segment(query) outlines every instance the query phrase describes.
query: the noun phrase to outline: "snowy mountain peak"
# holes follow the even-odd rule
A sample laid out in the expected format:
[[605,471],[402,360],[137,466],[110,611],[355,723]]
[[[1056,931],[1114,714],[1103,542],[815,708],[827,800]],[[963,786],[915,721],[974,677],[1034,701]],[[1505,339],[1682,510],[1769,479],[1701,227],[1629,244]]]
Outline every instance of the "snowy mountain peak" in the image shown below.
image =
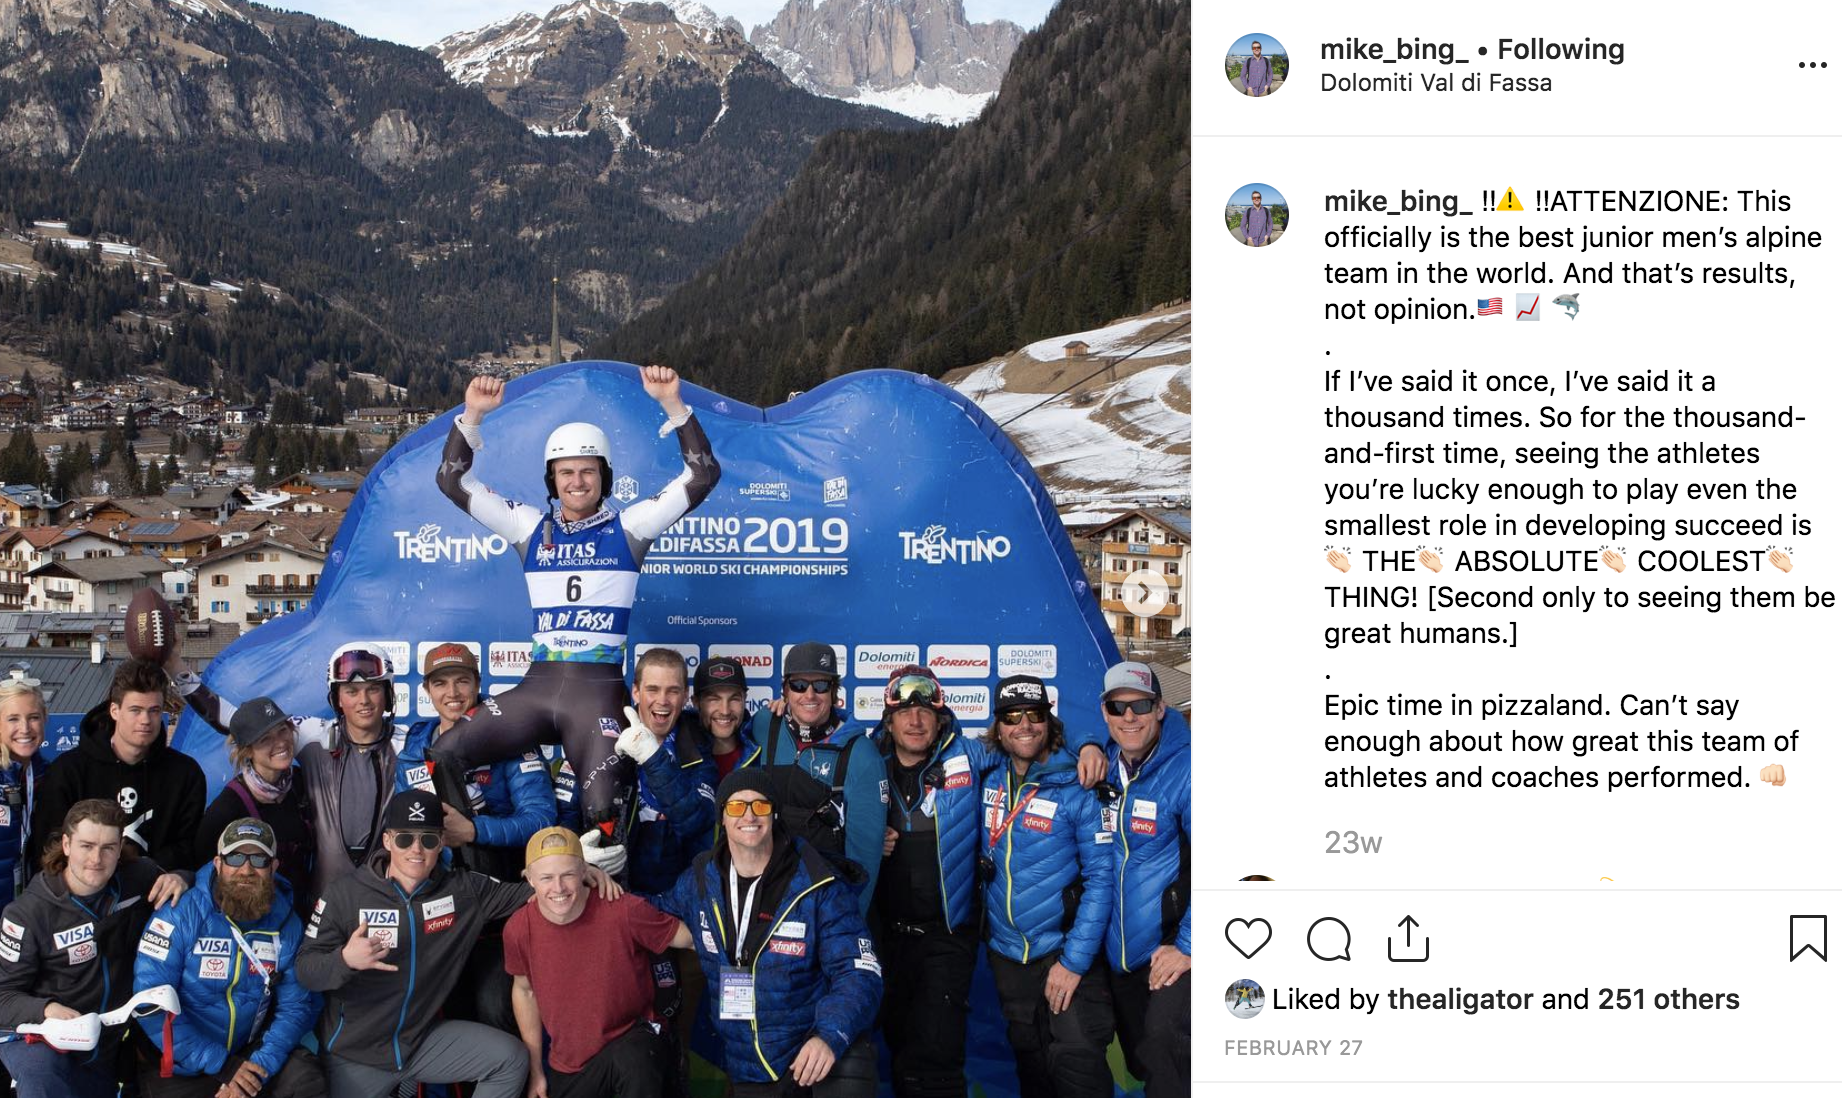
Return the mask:
[[773,21],[750,32],[750,42],[799,86],[818,94],[880,106],[931,121],[958,123],[974,118],[997,90],[1023,32],[1017,25],[1002,20],[979,24],[968,24],[961,0],[789,0]]

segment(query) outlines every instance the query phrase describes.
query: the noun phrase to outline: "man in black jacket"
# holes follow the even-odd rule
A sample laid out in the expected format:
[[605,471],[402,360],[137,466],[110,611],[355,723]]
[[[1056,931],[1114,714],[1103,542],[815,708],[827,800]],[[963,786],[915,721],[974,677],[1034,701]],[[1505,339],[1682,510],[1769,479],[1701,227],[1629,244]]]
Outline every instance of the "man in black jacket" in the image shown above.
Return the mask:
[[[121,860],[127,816],[112,800],[86,799],[69,809],[54,834],[59,845],[48,853],[43,870],[0,916],[0,1026],[8,1027],[104,1012],[125,1002],[133,992],[134,948],[154,909],[186,891],[190,875],[164,872],[149,859]],[[0,1058],[14,1077],[21,1098],[113,1098],[126,1025],[105,1030],[97,1048],[89,1053],[61,1053],[47,1045],[16,1042],[0,1045]]]
[[[326,995],[319,1031],[331,1093],[344,1098],[384,1098],[404,1082],[475,1082],[474,1098],[522,1098],[527,1080],[527,1057],[523,1043],[508,1033],[469,1021],[438,1021],[438,1015],[485,923],[514,914],[533,894],[524,882],[501,882],[473,871],[442,866],[442,803],[433,793],[411,789],[393,795],[384,811],[384,845],[363,868],[332,883],[315,908],[297,961],[301,985]],[[590,880],[610,900],[616,893],[604,875],[591,871]]]
[[205,808],[205,779],[199,763],[166,743],[163,716],[168,677],[158,664],[130,659],[118,668],[112,680],[108,702],[91,710],[82,721],[79,746],[54,760],[38,783],[31,833],[55,845],[66,813],[79,801],[95,798],[116,802],[128,818],[122,837],[136,848],[134,854],[147,856],[165,868],[192,866],[192,850]]

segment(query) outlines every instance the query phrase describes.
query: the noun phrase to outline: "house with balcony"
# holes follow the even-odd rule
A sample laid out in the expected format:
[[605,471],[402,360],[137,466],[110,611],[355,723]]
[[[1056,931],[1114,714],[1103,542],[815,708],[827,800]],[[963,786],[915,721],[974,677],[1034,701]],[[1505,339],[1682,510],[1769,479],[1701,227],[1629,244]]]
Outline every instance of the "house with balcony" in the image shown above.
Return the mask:
[[269,527],[237,544],[226,545],[197,559],[193,564],[196,577],[194,589],[197,619],[236,623],[245,631],[271,618],[302,609],[311,601],[326,560],[326,550],[306,537],[286,527]]
[[27,568],[24,555],[19,552],[20,546],[29,552],[34,550],[17,529],[0,530],[0,611],[24,609],[27,594],[29,589],[25,579]]
[[1141,639],[1160,640],[1174,637],[1190,628],[1191,534],[1190,516],[1188,510],[1142,509],[1123,514],[1088,534],[1099,547],[1099,567],[1094,587],[1110,632],[1122,640]]
[[124,612],[135,593],[146,587],[163,593],[164,576],[172,567],[157,555],[133,554],[122,556],[54,560],[27,573],[27,609],[50,610],[67,612],[118,614]]

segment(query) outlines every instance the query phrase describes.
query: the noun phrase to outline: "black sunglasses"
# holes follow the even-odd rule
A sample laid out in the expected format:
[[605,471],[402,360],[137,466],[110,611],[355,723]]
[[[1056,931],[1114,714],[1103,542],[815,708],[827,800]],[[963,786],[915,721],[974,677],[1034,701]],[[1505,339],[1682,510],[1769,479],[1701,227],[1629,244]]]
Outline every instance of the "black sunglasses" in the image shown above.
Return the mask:
[[392,837],[393,844],[400,850],[409,850],[419,842],[424,849],[432,850],[442,846],[442,839],[439,833],[423,831],[414,832],[400,831],[394,833]]
[[1138,715],[1148,715],[1156,708],[1157,699],[1151,698],[1142,698],[1129,701],[1109,699],[1105,702],[1106,711],[1114,717],[1123,716],[1129,712]]
[[240,867],[247,863],[258,869],[267,868],[273,860],[270,855],[262,853],[251,853],[235,852],[219,855],[226,866],[235,867]]
[[834,680],[826,679],[789,679],[784,682],[787,692],[802,694],[815,692],[830,693],[834,688]]

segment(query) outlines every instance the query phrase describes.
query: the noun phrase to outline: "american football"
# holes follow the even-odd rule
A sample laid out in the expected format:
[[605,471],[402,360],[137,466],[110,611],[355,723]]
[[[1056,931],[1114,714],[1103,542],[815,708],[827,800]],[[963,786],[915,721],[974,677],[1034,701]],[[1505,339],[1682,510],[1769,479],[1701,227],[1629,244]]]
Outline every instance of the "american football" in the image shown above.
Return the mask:
[[151,588],[145,588],[135,594],[126,611],[126,643],[129,654],[134,658],[159,663],[164,662],[180,641],[176,615],[159,592]]

